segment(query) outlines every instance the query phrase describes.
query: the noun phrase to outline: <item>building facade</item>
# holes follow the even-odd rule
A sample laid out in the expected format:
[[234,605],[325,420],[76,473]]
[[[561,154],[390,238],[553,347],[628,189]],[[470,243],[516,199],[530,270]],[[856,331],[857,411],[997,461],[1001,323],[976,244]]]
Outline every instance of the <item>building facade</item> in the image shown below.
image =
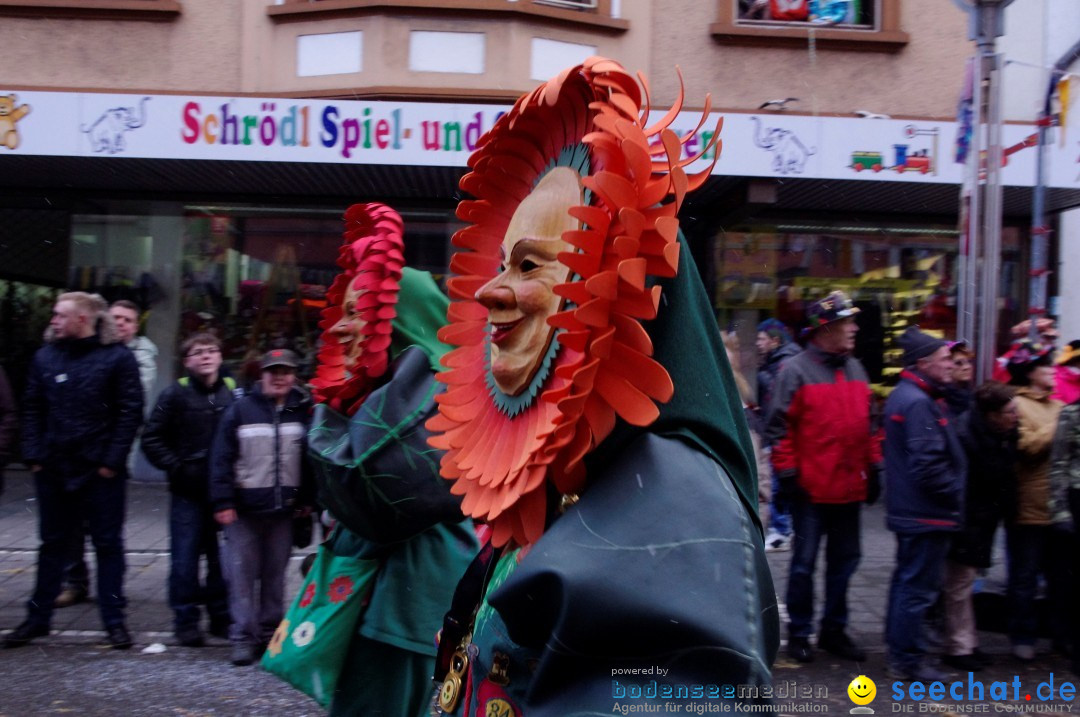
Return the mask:
[[[802,0],[463,0],[450,4],[427,0],[245,0],[239,3],[210,0],[0,1],[0,43],[13,61],[0,70],[0,105],[6,101],[15,139],[0,146],[0,358],[18,386],[57,291],[76,287],[136,301],[145,310],[144,332],[161,347],[158,390],[176,375],[178,341],[196,329],[220,333],[232,371],[243,376],[259,351],[282,344],[314,356],[319,306],[333,274],[343,209],[358,201],[386,201],[405,217],[408,261],[441,276],[445,271],[465,160],[478,137],[517,96],[591,54],[609,56],[648,76],[652,108],[662,112],[682,99],[686,131],[694,128],[711,94],[707,132],[723,114],[723,151],[707,184],[686,203],[681,219],[723,324],[735,328],[750,348],[757,321],[776,315],[796,328],[804,303],[837,286],[853,292],[865,319],[859,351],[877,381],[896,369],[892,335],[911,322],[950,336],[955,329],[958,188],[964,172],[954,159],[964,62],[972,53],[965,15],[955,4],[936,0],[828,0],[811,4]],[[1006,166],[1001,322],[1006,326],[1024,315],[1033,159],[1018,150]],[[1048,206],[1056,214],[1080,203],[1077,151],[1058,147]],[[1022,140],[1034,117],[1014,116],[1006,142]]]

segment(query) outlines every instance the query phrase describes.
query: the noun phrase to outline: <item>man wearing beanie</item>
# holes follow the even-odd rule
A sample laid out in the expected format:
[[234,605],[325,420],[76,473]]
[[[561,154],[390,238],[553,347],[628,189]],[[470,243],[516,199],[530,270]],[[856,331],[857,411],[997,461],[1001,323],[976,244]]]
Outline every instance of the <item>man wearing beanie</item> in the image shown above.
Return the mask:
[[944,674],[925,661],[926,645],[923,632],[924,616],[940,595],[951,534],[962,526],[966,458],[944,398],[944,390],[952,377],[953,363],[948,343],[910,326],[899,339],[905,368],[885,405],[885,460],[887,527],[897,534],[896,563],[890,587],[886,623],[886,634],[890,678],[927,681],[942,680]]
[[834,292],[808,307],[807,350],[787,360],[779,372],[769,410],[767,433],[781,496],[790,506],[795,538],[787,588],[787,606],[790,619],[788,653],[798,662],[811,662],[814,658],[809,641],[813,626],[813,575],[820,541],[826,537],[825,601],[817,646],[844,659],[863,661],[866,654],[847,636],[847,587],[860,559],[860,503],[876,501],[881,442],[871,433],[870,410],[871,395],[867,375],[860,362],[851,356],[857,328],[854,317],[858,310],[843,292]]

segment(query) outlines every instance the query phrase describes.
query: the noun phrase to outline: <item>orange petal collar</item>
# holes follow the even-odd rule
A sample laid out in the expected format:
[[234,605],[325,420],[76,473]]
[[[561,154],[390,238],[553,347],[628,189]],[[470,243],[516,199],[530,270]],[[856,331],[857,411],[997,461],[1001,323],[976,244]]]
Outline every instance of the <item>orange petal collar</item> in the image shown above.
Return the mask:
[[[438,399],[441,412],[428,422],[432,446],[445,450],[440,473],[453,482],[452,492],[463,496],[462,509],[468,516],[491,523],[493,544],[529,546],[543,534],[549,512],[548,485],[563,494],[582,492],[586,483],[583,457],[613,431],[617,417],[637,427],[649,425],[660,414],[656,404],[668,401],[675,391],[667,371],[652,358],[652,343],[640,321],[656,318],[661,288],[645,284],[647,276],[674,277],[679,256],[677,213],[685,193],[704,182],[712,167],[688,176],[684,168],[700,156],[683,158],[683,146],[695,133],[680,138],[669,128],[682,106],[682,88],[673,108],[653,127],[644,127],[649,111],[647,88],[612,60],[594,56],[520,98],[479,142],[459,186],[476,198],[459,204],[458,217],[469,224],[452,238],[457,251],[450,262],[448,323],[438,337],[455,348],[442,359],[446,370],[437,376],[448,388]],[[494,403],[486,383],[488,313],[473,297],[499,270],[499,248],[513,212],[562,151],[581,146],[589,153],[589,174],[581,179],[589,199],[569,211],[583,226],[562,236],[576,251],[560,253],[559,260],[571,269],[571,279],[554,289],[566,302],[565,309],[547,320],[558,332],[559,351],[537,399],[511,418]]]

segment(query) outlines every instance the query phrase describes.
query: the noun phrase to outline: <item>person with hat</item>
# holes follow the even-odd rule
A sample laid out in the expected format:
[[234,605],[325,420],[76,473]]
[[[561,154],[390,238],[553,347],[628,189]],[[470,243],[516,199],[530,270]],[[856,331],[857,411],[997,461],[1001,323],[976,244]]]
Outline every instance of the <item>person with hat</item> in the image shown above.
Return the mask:
[[1060,352],[1055,361],[1055,388],[1051,396],[1067,406],[1080,401],[1080,340],[1072,340]]
[[871,427],[870,410],[872,396],[866,371],[852,354],[858,329],[854,318],[858,310],[843,292],[836,291],[810,305],[807,312],[808,326],[803,332],[808,341],[807,349],[787,361],[779,373],[769,409],[766,430],[782,499],[790,505],[795,537],[787,590],[789,621],[788,653],[798,662],[811,662],[814,658],[810,643],[813,621],[813,575],[820,541],[826,538],[825,604],[816,646],[845,659],[864,661],[866,653],[852,641],[846,630],[848,620],[847,587],[860,559],[860,504],[877,500],[880,463],[880,440]]
[[1069,541],[1063,540],[1053,529],[1050,473],[1052,448],[1063,403],[1051,397],[1055,387],[1055,372],[1051,360],[1052,347],[1046,343],[1025,339],[1015,343],[1008,367],[1011,385],[1016,386],[1016,402],[1019,414],[1018,460],[1016,465],[1015,512],[1006,522],[1008,564],[1009,632],[1014,656],[1024,662],[1034,660],[1038,626],[1035,602],[1040,573],[1046,580],[1051,608],[1052,633],[1057,647],[1064,647],[1068,640],[1067,573]]
[[926,642],[923,633],[925,615],[940,597],[951,535],[961,528],[967,461],[943,392],[952,379],[953,359],[947,342],[910,326],[899,339],[905,368],[885,405],[885,462],[887,527],[897,535],[896,563],[890,587],[886,623],[889,671],[897,680],[941,680],[941,673],[925,660]]
[[305,456],[310,400],[296,385],[297,355],[288,349],[272,349],[260,360],[261,379],[250,394],[234,402],[220,419],[211,454],[210,497],[215,519],[224,527],[225,543],[222,557],[232,623],[229,636],[232,643],[231,662],[238,666],[252,664],[266,645],[284,614],[284,573],[291,553],[293,516],[310,513],[312,505],[312,482]]

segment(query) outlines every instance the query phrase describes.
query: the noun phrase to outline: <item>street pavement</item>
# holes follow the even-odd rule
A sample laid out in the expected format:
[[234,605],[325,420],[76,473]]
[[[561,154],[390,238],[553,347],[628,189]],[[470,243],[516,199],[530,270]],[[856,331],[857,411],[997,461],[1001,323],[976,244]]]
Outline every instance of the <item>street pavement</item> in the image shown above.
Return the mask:
[[[179,648],[172,634],[172,615],[167,605],[166,580],[168,573],[168,492],[162,483],[130,483],[126,524],[128,623],[137,645],[128,652],[110,650],[99,646],[103,636],[96,606],[90,603],[55,611],[53,635],[18,650],[0,650],[0,717],[70,713],[89,715],[322,715],[316,703],[257,667],[235,668],[228,663],[228,643],[210,637],[207,648]],[[880,503],[863,511],[862,561],[849,589],[850,635],[869,652],[866,664],[855,664],[818,651],[816,661],[806,666],[789,660],[782,645],[774,670],[774,689],[781,714],[797,714],[803,711],[846,713],[854,706],[845,691],[853,678],[864,674],[877,684],[877,698],[869,705],[876,713],[933,712],[967,713],[983,703],[987,712],[1060,710],[1071,711],[1073,700],[1040,700],[1036,689],[1053,675],[1056,698],[1063,682],[1077,683],[1066,657],[1051,653],[1045,640],[1034,663],[1023,664],[1010,657],[1008,639],[999,633],[981,632],[982,648],[994,656],[994,665],[971,676],[952,672],[950,679],[963,682],[958,693],[967,699],[970,681],[984,683],[983,700],[893,698],[893,682],[886,677],[883,632],[887,593],[894,559],[894,538],[884,527],[884,512]],[[32,591],[38,542],[35,500],[30,475],[14,469],[8,473],[7,491],[0,499],[0,631],[12,628],[24,619],[26,599]],[[768,553],[783,618],[786,613],[783,605],[790,551]],[[994,567],[981,582],[983,590],[1004,592],[1001,546],[997,547]],[[310,549],[297,552],[287,573],[290,600],[300,585],[298,562]],[[824,566],[822,554],[817,568],[816,607],[820,615]],[[1008,683],[1008,699],[990,699],[992,682]],[[783,696],[809,688],[816,696],[792,700]],[[149,655],[142,650],[153,644],[164,645],[166,651]]]
[[[909,683],[901,684],[905,699],[894,699],[893,680],[887,679],[884,634],[888,590],[895,561],[895,537],[885,527],[884,497],[876,505],[864,507],[862,514],[862,559],[849,588],[849,634],[867,653],[867,661],[860,665],[816,650],[814,663],[798,664],[786,655],[786,624],[782,628],[782,646],[773,670],[774,687],[820,685],[826,687],[828,697],[807,701],[831,706],[831,712],[848,712],[854,705],[847,695],[847,686],[859,675],[867,675],[876,685],[877,697],[870,706],[877,713],[931,712],[966,713],[973,708],[973,701],[968,699],[969,680],[983,683],[984,702],[988,714],[1016,711],[1040,711],[1050,707],[1071,713],[1075,701],[1058,699],[1041,701],[1036,693],[1039,684],[1053,677],[1056,696],[1063,681],[1078,685],[1080,677],[1072,673],[1070,659],[1050,650],[1049,640],[1040,640],[1036,661],[1024,664],[1012,657],[1007,636],[996,632],[979,631],[980,648],[994,658],[993,665],[970,675],[938,664],[941,670],[949,675],[944,698],[913,700],[908,696]],[[1004,566],[1003,531],[999,531],[993,558],[993,566],[977,585],[984,591],[1004,595],[1006,582]],[[767,553],[779,602],[782,624],[786,616],[784,602],[791,551]],[[823,580],[825,564],[823,551],[818,558],[815,574],[815,628],[822,612],[824,591]],[[990,689],[992,682],[1008,682],[1007,699],[991,700]],[[964,683],[956,692],[965,698],[958,701],[947,696],[953,680]],[[1076,703],[1076,712],[1080,712],[1080,703]],[[1016,677],[1020,686],[1014,690]],[[789,700],[777,699],[781,705]]]
[[[316,702],[257,667],[233,667],[229,662],[229,642],[208,636],[206,648],[179,647],[172,633],[172,613],[167,604],[166,582],[169,570],[168,493],[164,483],[129,483],[125,533],[127,560],[126,587],[128,624],[136,645],[128,652],[101,647],[104,636],[96,603],[85,603],[54,611],[53,634],[16,650],[0,650],[0,717],[16,717],[76,713],[82,715],[288,715],[297,717],[325,714]],[[33,589],[38,544],[36,502],[29,472],[9,469],[6,491],[0,499],[0,632],[14,627],[25,618],[25,603]],[[287,600],[291,600],[300,585],[299,562],[309,550],[295,551],[287,576]],[[95,573],[92,554],[87,554],[92,577]],[[152,645],[164,652],[142,652]]]

